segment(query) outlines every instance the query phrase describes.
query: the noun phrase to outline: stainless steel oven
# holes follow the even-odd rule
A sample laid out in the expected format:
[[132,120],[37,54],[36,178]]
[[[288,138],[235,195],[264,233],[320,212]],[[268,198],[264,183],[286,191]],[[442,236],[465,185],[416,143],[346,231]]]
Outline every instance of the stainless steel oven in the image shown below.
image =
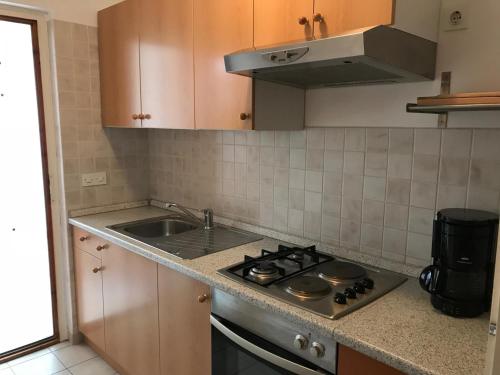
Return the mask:
[[213,293],[211,322],[212,328],[212,375],[279,375],[283,374],[314,375],[335,374],[336,346],[333,340],[314,333],[307,329],[291,322],[279,315],[245,302],[239,298],[231,296],[215,289]]

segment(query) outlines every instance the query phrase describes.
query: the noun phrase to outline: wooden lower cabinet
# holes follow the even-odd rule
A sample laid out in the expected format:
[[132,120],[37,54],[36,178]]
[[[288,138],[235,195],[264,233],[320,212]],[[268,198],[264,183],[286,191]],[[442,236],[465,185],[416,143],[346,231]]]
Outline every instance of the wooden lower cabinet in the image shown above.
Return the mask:
[[402,372],[375,360],[363,354],[342,345],[338,345],[337,371],[337,375],[404,375]]
[[[79,331],[85,336],[87,342],[122,375],[211,375],[211,366],[210,288],[202,283],[113,244],[109,244],[98,253],[102,260],[79,247],[82,230],[73,228],[74,246],[75,280]],[[100,243],[102,239],[98,237],[93,239]]]
[[158,314],[157,263],[114,245],[110,245],[108,249],[102,253],[103,266],[102,270],[105,330],[106,354],[130,375],[159,375],[159,337]]
[[77,308],[78,325],[80,332],[98,348],[103,352],[105,348],[103,308],[101,266],[101,260],[86,252],[80,249],[75,247],[74,252],[75,276]]
[[166,267],[159,266],[158,273],[159,306],[160,326],[160,358],[162,375],[211,375],[211,336],[209,287],[202,283]]

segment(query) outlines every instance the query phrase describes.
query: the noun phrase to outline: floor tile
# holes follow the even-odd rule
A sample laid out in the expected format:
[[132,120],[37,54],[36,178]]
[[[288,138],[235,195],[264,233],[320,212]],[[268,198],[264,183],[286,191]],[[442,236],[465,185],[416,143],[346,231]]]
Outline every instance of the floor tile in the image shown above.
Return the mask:
[[91,349],[85,345],[72,345],[54,352],[53,353],[64,365],[67,368],[74,366],[80,363],[96,357],[98,355]]
[[54,354],[50,353],[22,363],[15,366],[11,367],[15,375],[49,375],[54,374],[60,371],[65,370],[63,364],[58,360]]
[[9,368],[1,368],[0,371],[0,375],[14,375],[14,372]]
[[60,372],[58,372],[55,374],[53,375],[71,375],[71,374],[68,370],[64,370]]
[[8,363],[2,363],[4,364],[0,364],[0,370],[1,370],[5,369],[9,367]]
[[48,348],[51,352],[53,352],[72,345],[71,344],[69,341],[64,341],[62,342],[61,342]]
[[29,354],[19,358],[13,360],[7,363],[12,367],[14,366],[33,359],[40,357],[49,353],[50,353],[49,349],[42,349],[42,350]]
[[72,375],[111,375],[115,374],[115,370],[106,363],[102,358],[96,357],[72,367],[69,369]]

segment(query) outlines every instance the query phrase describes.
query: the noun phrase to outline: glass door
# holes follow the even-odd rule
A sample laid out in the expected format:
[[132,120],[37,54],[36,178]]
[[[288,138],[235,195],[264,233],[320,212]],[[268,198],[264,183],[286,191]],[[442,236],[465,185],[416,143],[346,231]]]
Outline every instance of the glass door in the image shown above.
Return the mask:
[[56,307],[49,191],[44,124],[44,118],[36,21],[8,17],[0,15],[0,169],[1,173],[0,236],[0,296],[1,300],[0,317],[0,361],[30,350],[57,337]]
[[224,319],[212,314],[211,318],[212,330],[212,374],[224,375],[329,375],[330,373],[307,361]]

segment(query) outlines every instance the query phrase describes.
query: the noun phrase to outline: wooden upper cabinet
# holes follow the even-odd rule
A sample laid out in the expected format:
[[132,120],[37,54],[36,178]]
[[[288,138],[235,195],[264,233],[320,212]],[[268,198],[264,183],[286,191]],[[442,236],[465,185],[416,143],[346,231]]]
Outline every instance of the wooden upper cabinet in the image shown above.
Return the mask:
[[103,126],[122,127],[140,127],[142,122],[138,119],[133,119],[133,115],[141,114],[140,78],[139,61],[139,44],[137,0],[128,0],[103,10],[98,13],[99,50],[100,58],[101,106]]
[[193,34],[193,0],[140,0],[140,55],[142,110],[144,115],[151,115],[150,119],[146,118],[143,122],[143,127],[194,129],[194,89]]
[[102,279],[100,271],[101,269],[101,260],[80,249],[75,246],[74,251],[75,277],[75,284],[77,304],[77,309],[78,327],[81,333],[91,342],[104,352],[105,348],[103,306],[103,298]]
[[313,35],[313,0],[254,0],[254,14],[255,18],[254,27],[254,43],[256,47],[260,47],[282,43],[312,39]]
[[115,245],[111,245],[102,253],[102,265],[105,330],[106,354],[110,357],[130,375],[159,375],[159,342],[157,264],[141,256],[132,253]]
[[249,78],[226,73],[224,61],[224,55],[240,50],[253,48],[253,0],[194,0],[194,8],[195,96],[195,120],[197,129],[252,129],[252,80]]
[[314,0],[314,34],[316,38],[325,37],[332,35],[339,34],[350,30],[379,25],[388,25],[393,23],[394,13],[394,0]]
[[168,375],[179,374],[186,375],[211,375],[211,336],[209,287],[202,283],[164,266],[159,266],[158,274],[160,332],[160,349],[161,375]]

